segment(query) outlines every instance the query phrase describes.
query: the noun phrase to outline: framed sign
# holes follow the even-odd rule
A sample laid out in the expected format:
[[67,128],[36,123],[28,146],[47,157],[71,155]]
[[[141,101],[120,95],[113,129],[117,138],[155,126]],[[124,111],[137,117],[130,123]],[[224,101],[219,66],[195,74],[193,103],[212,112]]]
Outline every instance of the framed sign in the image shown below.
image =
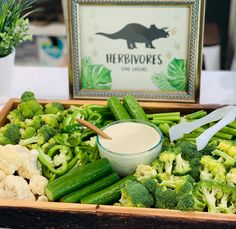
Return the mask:
[[182,102],[197,102],[200,82],[204,13],[205,6],[203,0],[91,0],[68,0],[70,60],[70,72],[71,92],[73,98],[96,99],[105,99],[112,95],[122,97],[126,94],[133,94],[140,100]]

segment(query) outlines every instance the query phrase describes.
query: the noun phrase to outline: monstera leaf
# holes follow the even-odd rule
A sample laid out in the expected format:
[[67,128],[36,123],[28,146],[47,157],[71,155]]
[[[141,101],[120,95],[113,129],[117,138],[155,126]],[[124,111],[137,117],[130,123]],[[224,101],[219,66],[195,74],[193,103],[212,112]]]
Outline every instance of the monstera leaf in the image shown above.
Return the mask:
[[161,72],[162,73],[154,74],[152,77],[152,81],[156,87],[157,87],[162,91],[175,91],[177,90],[173,87],[171,85],[168,80],[168,76],[165,73]]
[[171,62],[168,66],[168,80],[172,86],[178,90],[179,91],[185,91],[186,87],[186,65],[184,60],[180,59],[175,59],[171,61]]
[[111,89],[112,84],[111,71],[103,65],[95,64],[92,63],[91,59],[87,58],[84,58],[82,61],[82,86],[83,88],[92,89]]
[[167,74],[163,73],[163,72],[155,74],[152,77],[152,82],[162,91],[185,91],[186,89],[186,65],[184,60],[180,59],[174,59],[168,64]]

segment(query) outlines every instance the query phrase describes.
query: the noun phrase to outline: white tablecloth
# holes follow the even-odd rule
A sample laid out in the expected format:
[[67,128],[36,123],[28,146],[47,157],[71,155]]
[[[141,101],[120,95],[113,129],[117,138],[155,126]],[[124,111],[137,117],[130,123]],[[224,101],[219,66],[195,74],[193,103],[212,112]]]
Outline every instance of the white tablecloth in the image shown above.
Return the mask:
[[[69,87],[68,68],[37,67],[15,67],[11,93],[11,97],[19,98],[22,93],[27,90],[33,91],[38,99],[56,99],[65,100],[69,99]],[[236,72],[226,71],[218,71],[214,72],[210,71],[203,71],[201,76],[200,93],[200,97],[199,102],[203,104],[236,104]]]

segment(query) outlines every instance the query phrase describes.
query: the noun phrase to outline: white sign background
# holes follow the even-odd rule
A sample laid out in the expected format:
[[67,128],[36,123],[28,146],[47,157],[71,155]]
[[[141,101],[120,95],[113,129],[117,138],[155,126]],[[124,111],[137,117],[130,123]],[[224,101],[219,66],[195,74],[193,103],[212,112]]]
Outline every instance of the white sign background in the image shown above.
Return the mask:
[[[85,57],[90,57],[94,64],[101,64],[111,70],[112,82],[112,90],[159,90],[152,82],[151,77],[153,73],[167,72],[167,66],[174,58],[186,60],[189,41],[190,8],[186,6],[161,6],[155,5],[139,6],[132,5],[128,6],[114,5],[110,6],[102,5],[80,5],[79,9],[80,13],[79,25],[80,33],[81,60]],[[129,23],[138,23],[148,28],[153,24],[158,28],[167,27],[169,32],[170,37],[157,39],[152,42],[155,49],[145,48],[145,43],[136,43],[137,49],[128,49],[126,40],[121,39],[113,40],[101,35],[95,35],[100,32],[111,34],[120,30]],[[157,55],[161,55],[162,61],[162,65],[128,64],[114,64],[106,62],[106,54],[114,54],[144,55],[148,54]]]

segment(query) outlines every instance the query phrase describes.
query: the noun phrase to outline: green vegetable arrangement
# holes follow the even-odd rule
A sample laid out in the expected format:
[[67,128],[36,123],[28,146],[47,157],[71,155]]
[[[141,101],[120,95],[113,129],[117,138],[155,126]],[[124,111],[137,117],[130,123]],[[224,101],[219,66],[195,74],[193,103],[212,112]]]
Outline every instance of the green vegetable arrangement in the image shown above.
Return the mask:
[[9,55],[12,51],[12,49],[22,42],[31,39],[31,35],[28,34],[28,25],[29,23],[27,18],[25,17],[28,15],[33,3],[36,1],[34,0],[0,0],[0,13],[1,11],[0,18],[0,57],[3,57]]
[[51,181],[61,176],[74,167],[78,167],[99,159],[99,154],[95,139],[95,133],[81,125],[76,120],[76,118],[82,118],[94,124],[98,127],[102,127],[114,120],[113,116],[106,106],[90,105],[86,105],[81,107],[71,106],[66,110],[63,105],[57,102],[48,103],[44,107],[36,101],[34,94],[29,91],[27,91],[22,94],[20,102],[16,109],[12,110],[7,117],[10,122],[0,129],[0,145],[17,144],[24,146],[30,149],[38,149],[38,158],[42,165],[43,175]]
[[[107,106],[95,105],[90,104],[78,107],[72,105],[67,108],[57,102],[49,103],[43,106],[37,102],[33,93],[28,91],[22,94],[20,104],[7,115],[9,123],[0,128],[0,145],[13,144],[19,144],[38,151],[38,159],[41,163],[43,175],[49,179],[49,183],[46,187],[46,195],[50,201],[75,202],[89,204],[106,204],[118,206],[155,208],[164,209],[172,209],[184,211],[194,211],[236,214],[236,120],[223,128],[213,136],[207,146],[203,150],[198,151],[194,140],[206,129],[210,127],[215,123],[206,124],[174,142],[169,141],[169,131],[170,127],[182,122],[190,122],[205,116],[208,112],[201,110],[184,115],[179,112],[156,113],[146,114],[134,96],[128,94],[121,100],[114,96],[108,99]],[[91,122],[100,128],[116,120],[129,119],[147,120],[158,126],[165,136],[161,153],[150,165],[140,164],[132,175],[120,178],[117,173],[113,171],[110,163],[106,158],[100,159],[97,146],[94,138],[95,133],[78,123],[75,118],[81,118]]]

